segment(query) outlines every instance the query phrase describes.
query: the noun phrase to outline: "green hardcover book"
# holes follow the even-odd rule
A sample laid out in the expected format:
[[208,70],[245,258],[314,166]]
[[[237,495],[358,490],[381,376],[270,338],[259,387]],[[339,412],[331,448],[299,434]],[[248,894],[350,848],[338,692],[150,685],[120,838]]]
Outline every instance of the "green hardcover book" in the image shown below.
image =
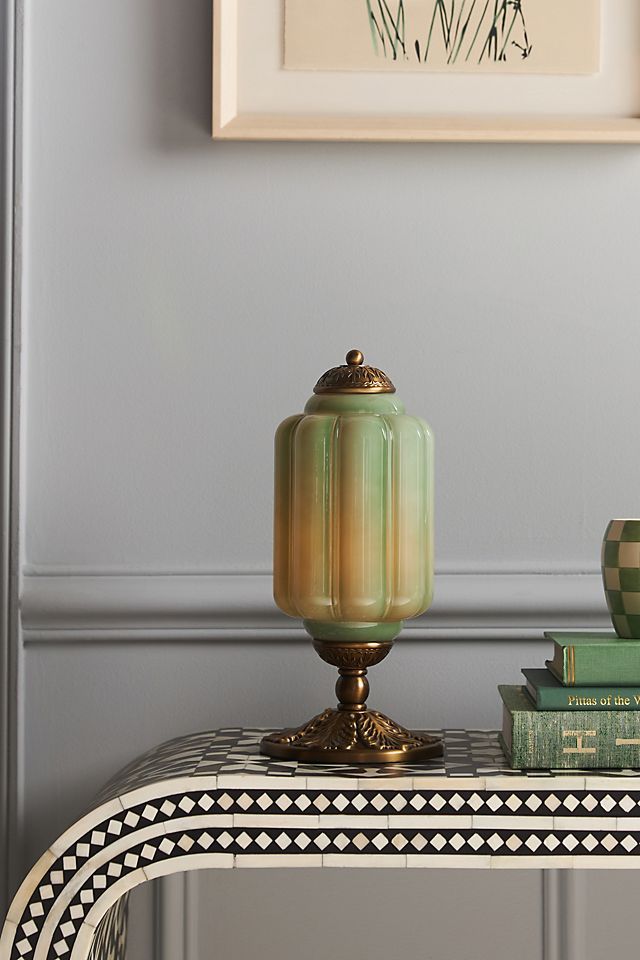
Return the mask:
[[517,769],[623,769],[640,767],[640,711],[537,711],[524,687],[502,685],[498,688],[503,701],[503,719],[502,744],[511,766]]
[[561,683],[567,686],[583,685],[588,686],[640,686],[640,641],[620,639],[614,632],[588,633],[573,632],[548,632],[544,635],[554,642],[554,657],[545,664]]
[[568,710],[572,711],[583,710],[640,710],[640,685],[635,687],[621,686],[598,686],[568,687],[559,682],[548,669],[522,669],[526,682],[526,690],[538,710]]

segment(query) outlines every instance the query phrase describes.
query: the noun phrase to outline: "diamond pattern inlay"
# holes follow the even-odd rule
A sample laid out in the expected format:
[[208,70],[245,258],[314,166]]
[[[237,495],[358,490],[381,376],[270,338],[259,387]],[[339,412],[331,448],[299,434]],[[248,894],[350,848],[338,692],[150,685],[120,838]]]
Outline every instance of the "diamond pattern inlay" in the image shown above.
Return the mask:
[[[103,897],[112,897],[110,888],[136,870],[172,872],[165,862],[196,853],[203,864],[233,866],[239,856],[251,866],[261,858],[277,855],[272,863],[319,862],[326,853],[329,863],[352,863],[354,857],[396,858],[386,862],[456,862],[455,857],[494,859],[509,857],[531,867],[543,856],[579,866],[581,858],[592,856],[605,865],[608,855],[640,864],[640,838],[634,820],[640,799],[640,777],[637,772],[569,771],[518,771],[507,768],[494,733],[483,731],[444,731],[445,757],[414,766],[399,764],[392,767],[334,766],[317,767],[299,762],[270,760],[258,754],[262,731],[231,729],[183,738],[157,748],[125,769],[105,790],[100,802],[119,801],[90,811],[71,834],[73,842],[59,844],[60,855],[34,875],[33,888],[23,907],[7,960],[31,960],[36,946],[44,960],[70,956],[87,913]],[[120,953],[108,953],[109,960],[122,960],[124,943],[120,904],[118,900],[95,936],[113,936]],[[45,924],[55,906],[57,922]],[[224,787],[216,788],[216,777],[224,776]],[[579,829],[582,817],[588,829]],[[83,876],[75,889],[72,881]]]

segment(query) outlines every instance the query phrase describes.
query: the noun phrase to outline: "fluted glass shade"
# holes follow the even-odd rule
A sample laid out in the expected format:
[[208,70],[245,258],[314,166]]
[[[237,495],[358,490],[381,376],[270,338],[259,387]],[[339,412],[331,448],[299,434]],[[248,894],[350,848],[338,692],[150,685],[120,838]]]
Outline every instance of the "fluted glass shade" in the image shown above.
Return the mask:
[[392,394],[367,395],[315,395],[306,405],[304,414],[287,418],[277,430],[275,445],[274,597],[279,607],[288,615],[310,621],[317,636],[318,625],[397,624],[426,610],[431,603],[433,575],[433,442],[431,430],[423,420],[405,414],[403,404]]

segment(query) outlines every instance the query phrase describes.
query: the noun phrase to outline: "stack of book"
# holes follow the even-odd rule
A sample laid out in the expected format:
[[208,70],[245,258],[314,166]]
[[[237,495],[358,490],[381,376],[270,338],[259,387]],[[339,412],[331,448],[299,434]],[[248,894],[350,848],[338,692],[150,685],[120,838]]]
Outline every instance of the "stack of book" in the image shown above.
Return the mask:
[[544,635],[554,643],[553,658],[546,662],[546,669],[522,669],[526,682],[523,686],[499,686],[503,707],[502,745],[512,767],[520,769],[579,768],[623,769],[640,767],[640,641],[620,639],[615,633],[550,632]]

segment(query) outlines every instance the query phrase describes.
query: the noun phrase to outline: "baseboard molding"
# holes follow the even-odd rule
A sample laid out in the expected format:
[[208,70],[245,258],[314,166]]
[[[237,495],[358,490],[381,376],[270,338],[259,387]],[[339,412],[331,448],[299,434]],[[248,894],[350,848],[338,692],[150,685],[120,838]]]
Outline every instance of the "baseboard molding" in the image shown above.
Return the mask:
[[[298,622],[283,615],[272,601],[270,574],[206,574],[200,575],[140,574],[58,575],[29,573],[23,579],[21,610],[25,643],[88,641],[212,639],[261,640],[302,640],[305,636]],[[543,628],[607,628],[609,622],[599,575],[595,573],[484,572],[480,570],[437,574],[434,604],[427,614],[407,622],[403,636],[415,640],[457,639],[469,637],[503,639],[539,637]]]

